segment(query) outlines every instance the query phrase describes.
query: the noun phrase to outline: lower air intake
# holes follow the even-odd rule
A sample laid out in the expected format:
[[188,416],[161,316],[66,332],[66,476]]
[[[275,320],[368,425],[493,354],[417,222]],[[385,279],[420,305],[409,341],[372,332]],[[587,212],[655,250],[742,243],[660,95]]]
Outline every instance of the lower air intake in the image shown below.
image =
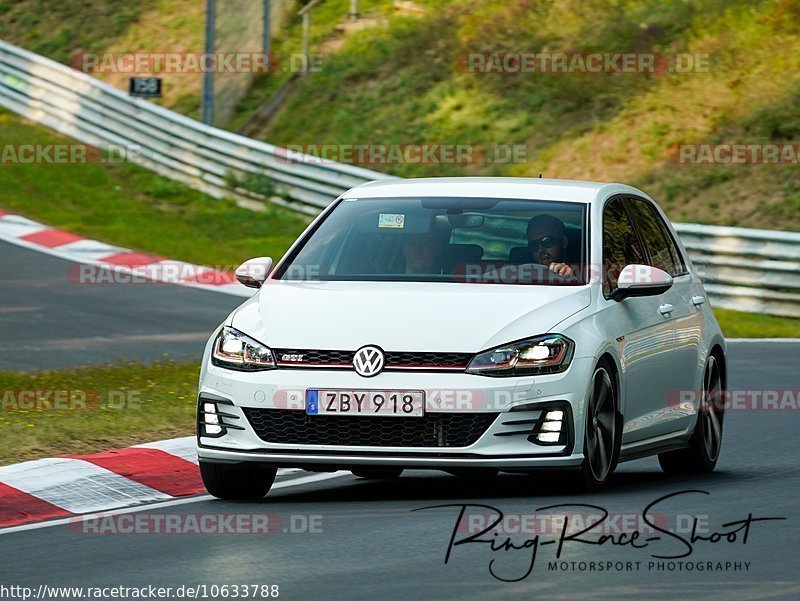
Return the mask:
[[419,418],[384,416],[377,417],[316,415],[311,417],[304,412],[295,410],[244,408],[245,415],[258,436],[266,442],[286,444],[388,447],[466,447],[477,441],[495,420],[499,413],[476,413],[468,414],[446,413],[429,413]]

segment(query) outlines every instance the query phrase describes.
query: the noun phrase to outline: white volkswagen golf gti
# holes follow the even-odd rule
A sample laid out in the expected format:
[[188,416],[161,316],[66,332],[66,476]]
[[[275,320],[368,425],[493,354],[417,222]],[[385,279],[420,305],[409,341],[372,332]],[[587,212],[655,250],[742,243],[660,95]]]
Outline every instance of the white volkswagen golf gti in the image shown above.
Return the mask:
[[726,346],[700,280],[672,226],[655,202],[640,190],[624,185],[561,180],[500,178],[445,178],[377,181],[354,187],[331,204],[305,231],[273,270],[271,258],[251,259],[237,270],[238,280],[259,290],[233,312],[213,334],[205,348],[198,399],[198,453],[203,480],[210,494],[224,499],[261,499],[269,490],[280,466],[315,471],[349,470],[364,478],[396,478],[405,469],[436,469],[456,474],[569,470],[586,490],[605,486],[618,462],[656,454],[666,472],[707,472],[714,469],[720,450],[724,414],[719,403],[726,381]]

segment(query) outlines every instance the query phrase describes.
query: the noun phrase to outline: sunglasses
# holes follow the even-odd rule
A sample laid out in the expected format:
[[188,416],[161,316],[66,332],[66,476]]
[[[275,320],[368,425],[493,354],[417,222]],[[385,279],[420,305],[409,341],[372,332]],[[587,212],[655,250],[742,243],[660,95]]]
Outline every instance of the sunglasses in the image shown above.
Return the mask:
[[527,243],[528,248],[533,249],[537,248],[540,246],[547,248],[551,248],[558,245],[559,241],[556,237],[552,236],[546,236],[540,239],[530,240]]

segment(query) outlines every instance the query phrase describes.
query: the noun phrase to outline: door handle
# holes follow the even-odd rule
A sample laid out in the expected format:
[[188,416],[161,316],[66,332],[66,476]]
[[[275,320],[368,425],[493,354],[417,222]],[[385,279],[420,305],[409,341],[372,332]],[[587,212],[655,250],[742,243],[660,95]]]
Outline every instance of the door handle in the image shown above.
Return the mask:
[[706,299],[702,296],[698,295],[697,296],[693,296],[691,300],[694,306],[698,307],[704,304]]
[[659,312],[663,315],[667,316],[668,315],[672,312],[674,308],[672,304],[668,304],[659,305]]

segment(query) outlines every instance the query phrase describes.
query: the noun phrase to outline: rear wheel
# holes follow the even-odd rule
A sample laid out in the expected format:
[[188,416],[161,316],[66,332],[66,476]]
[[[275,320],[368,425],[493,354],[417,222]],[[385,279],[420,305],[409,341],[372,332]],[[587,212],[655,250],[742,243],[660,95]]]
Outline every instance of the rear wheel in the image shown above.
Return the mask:
[[613,379],[607,365],[600,362],[593,375],[589,396],[586,405],[586,420],[584,438],[584,460],[580,469],[579,483],[584,490],[593,491],[602,489],[607,483],[616,466],[619,455],[621,432],[619,427],[617,394]]
[[277,470],[252,464],[227,464],[211,463],[200,461],[199,464],[202,480],[208,492],[215,497],[226,500],[257,500],[263,498],[269,491],[275,479]]
[[690,439],[688,448],[658,454],[660,466],[665,473],[708,473],[715,469],[721,448],[724,408],[721,402],[723,398],[723,386],[721,366],[716,355],[710,355],[704,375],[697,420],[694,431]]
[[351,470],[352,474],[357,477],[367,479],[392,479],[400,477],[403,471],[403,468],[360,468]]

